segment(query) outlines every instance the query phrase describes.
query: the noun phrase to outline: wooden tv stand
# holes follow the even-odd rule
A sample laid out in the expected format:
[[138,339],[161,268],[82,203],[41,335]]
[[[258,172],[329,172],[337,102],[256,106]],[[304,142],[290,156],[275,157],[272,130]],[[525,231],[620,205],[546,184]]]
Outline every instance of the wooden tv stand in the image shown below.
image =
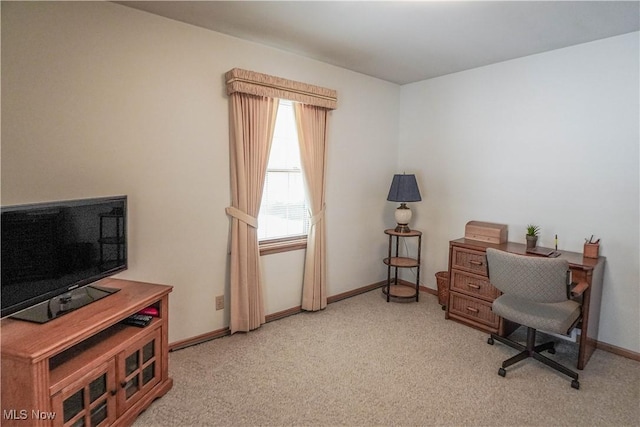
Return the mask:
[[[101,281],[95,285],[121,289],[117,292],[45,324],[39,324],[6,318],[0,324],[1,346],[1,425],[6,426],[63,426],[82,425],[87,426],[130,425],[143,410],[172,387],[173,381],[168,375],[168,295],[173,287],[168,286],[109,278]],[[159,314],[148,326],[140,328],[119,323],[126,317],[150,306],[157,307]]]

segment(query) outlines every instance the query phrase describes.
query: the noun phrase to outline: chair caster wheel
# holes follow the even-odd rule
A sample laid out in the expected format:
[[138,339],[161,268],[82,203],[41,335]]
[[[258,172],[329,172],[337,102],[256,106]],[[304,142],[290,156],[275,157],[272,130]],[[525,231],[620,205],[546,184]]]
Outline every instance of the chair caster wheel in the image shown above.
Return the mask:
[[446,305],[442,305],[441,308],[444,312],[446,309]]
[[555,348],[550,348],[549,350],[548,348],[548,353],[551,354],[555,354],[556,352]]
[[494,345],[494,341],[492,337],[489,337],[487,340],[487,344],[492,345]]
[[579,390],[580,386],[580,384],[578,380],[572,380],[571,385],[572,388]]
[[[502,376],[500,377],[505,377],[506,375],[506,370],[504,368],[500,368],[498,371],[498,375]],[[573,387],[573,384],[572,385]]]

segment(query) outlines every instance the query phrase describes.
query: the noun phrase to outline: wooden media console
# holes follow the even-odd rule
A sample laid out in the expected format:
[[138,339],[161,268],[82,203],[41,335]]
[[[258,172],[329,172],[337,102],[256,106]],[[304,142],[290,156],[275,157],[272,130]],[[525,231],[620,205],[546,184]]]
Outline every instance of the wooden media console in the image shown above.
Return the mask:
[[[173,288],[169,286],[109,278],[95,284],[120,290],[113,294],[44,324],[39,324],[7,318],[0,323],[1,347],[1,400],[2,418],[0,423],[4,426],[122,426],[132,424],[136,417],[157,398],[165,394],[174,384],[168,373],[168,295]],[[126,326],[120,321],[147,307],[156,307],[158,314],[147,327]]]

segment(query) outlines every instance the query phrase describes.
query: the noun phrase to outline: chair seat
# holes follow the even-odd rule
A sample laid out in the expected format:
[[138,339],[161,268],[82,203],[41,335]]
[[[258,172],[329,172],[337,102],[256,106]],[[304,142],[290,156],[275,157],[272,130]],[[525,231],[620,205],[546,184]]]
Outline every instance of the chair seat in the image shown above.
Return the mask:
[[520,324],[539,330],[561,334],[567,334],[572,326],[580,316],[580,304],[572,300],[568,300],[556,303],[539,303],[526,300],[511,295],[503,294],[494,301],[492,307],[493,312],[499,316]]

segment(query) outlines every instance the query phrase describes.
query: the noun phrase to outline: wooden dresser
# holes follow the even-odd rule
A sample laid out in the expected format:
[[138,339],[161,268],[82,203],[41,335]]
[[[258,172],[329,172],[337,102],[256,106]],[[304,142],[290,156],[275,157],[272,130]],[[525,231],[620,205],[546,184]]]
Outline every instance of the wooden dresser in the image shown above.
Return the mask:
[[[494,314],[491,309],[492,301],[500,295],[500,291],[491,285],[488,276],[486,256],[486,248],[490,247],[513,253],[526,255],[526,245],[512,242],[496,244],[462,238],[450,242],[449,255],[449,300],[447,306],[446,317],[487,332],[507,336],[518,326]],[[579,326],[581,333],[579,337],[579,352],[577,368],[583,369],[595,348],[597,341],[605,257],[600,257],[596,259],[584,258],[582,254],[564,251],[560,251],[560,257],[568,260],[574,283],[584,281],[590,285],[581,298],[583,318]]]

